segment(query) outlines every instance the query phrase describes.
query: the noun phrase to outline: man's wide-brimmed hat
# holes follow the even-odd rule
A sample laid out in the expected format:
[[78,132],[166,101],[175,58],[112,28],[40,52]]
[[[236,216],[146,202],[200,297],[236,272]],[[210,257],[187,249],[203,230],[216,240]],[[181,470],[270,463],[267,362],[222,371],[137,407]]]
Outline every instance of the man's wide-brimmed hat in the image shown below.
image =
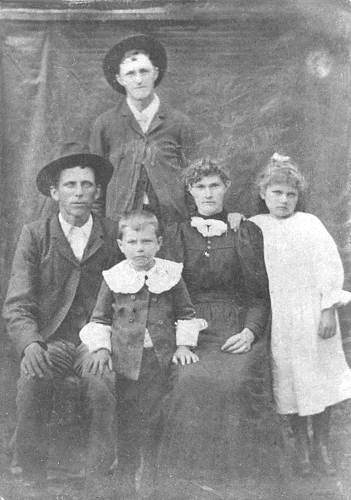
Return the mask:
[[96,183],[101,185],[106,186],[110,180],[113,172],[113,167],[111,163],[100,156],[90,153],[87,146],[77,142],[69,142],[71,143],[66,143],[59,147],[60,153],[54,155],[54,160],[50,162],[39,171],[36,181],[39,191],[46,196],[50,196],[50,189],[54,184],[60,171],[68,168],[72,168],[76,166],[89,167],[94,170]]
[[112,47],[107,53],[103,61],[103,69],[106,79],[111,86],[113,88],[120,93],[125,94],[125,89],[116,80],[116,74],[118,74],[120,69],[120,64],[127,52],[134,50],[139,50],[144,52],[148,55],[154,66],[158,68],[159,72],[155,84],[156,87],[161,81],[167,68],[167,54],[165,48],[159,41],[152,37],[145,35],[136,35],[122,40]]

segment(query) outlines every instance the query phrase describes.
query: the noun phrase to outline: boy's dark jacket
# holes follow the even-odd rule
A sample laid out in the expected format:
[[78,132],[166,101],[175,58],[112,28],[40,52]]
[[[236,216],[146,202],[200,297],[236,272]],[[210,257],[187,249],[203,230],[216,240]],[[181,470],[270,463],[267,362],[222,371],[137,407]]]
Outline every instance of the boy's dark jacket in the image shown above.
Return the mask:
[[113,364],[116,371],[124,376],[133,380],[137,380],[139,376],[144,346],[145,329],[148,329],[156,355],[162,370],[167,370],[176,349],[176,343],[175,322],[180,319],[191,319],[196,315],[185,284],[182,278],[172,289],[159,294],[151,293],[145,285],[136,293],[113,293],[103,280],[92,317],[90,321],[112,326],[112,333],[111,340]]

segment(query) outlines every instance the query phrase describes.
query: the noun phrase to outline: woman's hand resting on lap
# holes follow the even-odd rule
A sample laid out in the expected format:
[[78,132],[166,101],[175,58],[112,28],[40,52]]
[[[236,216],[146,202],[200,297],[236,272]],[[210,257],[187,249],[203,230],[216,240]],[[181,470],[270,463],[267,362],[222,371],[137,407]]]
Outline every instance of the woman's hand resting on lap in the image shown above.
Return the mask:
[[228,338],[221,348],[222,351],[230,353],[237,354],[245,353],[251,350],[251,346],[254,339],[254,335],[252,331],[248,328],[244,328],[240,333],[235,334]]

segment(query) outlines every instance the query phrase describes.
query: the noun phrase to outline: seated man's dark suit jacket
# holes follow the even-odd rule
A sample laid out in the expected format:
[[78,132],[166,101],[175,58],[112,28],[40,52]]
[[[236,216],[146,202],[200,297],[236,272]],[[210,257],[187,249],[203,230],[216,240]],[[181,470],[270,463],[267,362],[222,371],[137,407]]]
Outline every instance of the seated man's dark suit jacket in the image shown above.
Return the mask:
[[[102,279],[102,270],[107,269],[120,260],[121,256],[117,243],[117,224],[110,220],[93,217],[93,228],[81,262],[76,259],[59,223],[58,216],[53,216],[25,225],[19,239],[14,259],[7,297],[4,306],[4,318],[6,319],[8,332],[20,356],[29,344],[35,341],[44,343],[54,336],[60,337],[61,330],[66,339],[78,344],[79,340],[78,336],[79,330],[88,320],[94,307]],[[74,311],[74,319],[66,320]],[[70,332],[66,328],[74,330]]]

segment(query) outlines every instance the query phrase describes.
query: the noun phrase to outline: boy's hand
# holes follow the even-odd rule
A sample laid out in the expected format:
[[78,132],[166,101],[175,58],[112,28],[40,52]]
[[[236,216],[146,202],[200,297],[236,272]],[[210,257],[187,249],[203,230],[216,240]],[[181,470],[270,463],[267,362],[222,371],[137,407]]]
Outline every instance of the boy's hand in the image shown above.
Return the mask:
[[322,339],[327,339],[333,337],[336,333],[336,319],[335,310],[332,308],[322,310],[321,315],[319,327],[318,334]]
[[186,346],[178,346],[178,347],[176,351],[173,356],[172,361],[174,364],[179,365],[179,364],[183,366],[187,364],[195,363],[199,361],[199,357],[194,353]]
[[239,228],[242,220],[246,220],[246,218],[240,213],[235,213],[237,212],[233,213],[229,213],[227,217],[228,223],[231,229],[235,231],[236,232]]
[[84,365],[83,372],[86,374],[91,374],[95,375],[98,374],[103,375],[105,368],[112,372],[112,361],[110,352],[106,349],[103,348],[90,354],[89,358],[86,361]]

